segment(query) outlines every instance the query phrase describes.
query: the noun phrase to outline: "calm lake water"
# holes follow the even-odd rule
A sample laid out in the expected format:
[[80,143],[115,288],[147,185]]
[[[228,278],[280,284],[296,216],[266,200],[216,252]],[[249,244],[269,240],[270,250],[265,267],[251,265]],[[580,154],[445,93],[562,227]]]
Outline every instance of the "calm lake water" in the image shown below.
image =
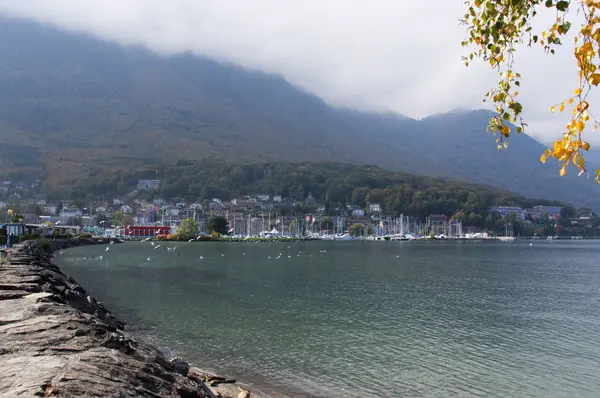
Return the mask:
[[118,245],[75,248],[56,255],[56,263],[117,315],[129,322],[129,328],[161,348],[173,350],[191,363],[232,376],[275,397],[446,397],[450,396],[555,397],[598,397],[600,393],[600,241],[535,241],[531,243],[363,242],[252,243],[181,243],[175,251],[166,251],[177,244],[164,244],[156,250],[147,242]]

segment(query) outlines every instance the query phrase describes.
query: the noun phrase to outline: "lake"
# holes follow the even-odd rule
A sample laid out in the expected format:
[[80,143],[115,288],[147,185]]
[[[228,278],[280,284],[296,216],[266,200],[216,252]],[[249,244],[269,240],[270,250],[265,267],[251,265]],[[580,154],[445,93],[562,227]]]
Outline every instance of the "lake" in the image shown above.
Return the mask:
[[56,255],[55,262],[94,296],[128,324],[129,329],[162,349],[171,350],[194,365],[230,376],[275,397],[403,397],[494,396],[511,397],[598,396],[600,385],[600,241],[472,242],[310,242],[296,243],[226,243],[222,242],[164,243],[156,250],[149,242],[73,248]]

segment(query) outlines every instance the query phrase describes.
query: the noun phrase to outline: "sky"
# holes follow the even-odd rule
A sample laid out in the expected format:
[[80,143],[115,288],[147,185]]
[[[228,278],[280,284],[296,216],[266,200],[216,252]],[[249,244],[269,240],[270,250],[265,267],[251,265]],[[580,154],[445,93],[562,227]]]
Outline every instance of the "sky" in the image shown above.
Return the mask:
[[[361,1],[333,0],[81,0],[0,0],[0,13],[50,23],[71,31],[86,33],[125,44],[139,44],[165,55],[186,51],[281,75],[294,84],[321,97],[332,105],[371,111],[392,111],[416,118],[453,110],[483,108],[482,97],[497,81],[497,76],[482,61],[466,69],[461,58],[468,51],[460,46],[467,33],[458,21],[466,9],[462,0],[379,0]],[[576,73],[571,41],[567,42],[554,56],[545,55],[541,48],[520,48],[516,58],[517,69],[522,73],[521,95],[529,134],[546,144],[559,136],[567,120],[565,115],[552,115],[548,107],[569,97],[576,86]],[[541,22],[534,27],[543,27],[550,19],[541,14]],[[599,135],[590,139],[600,144]]]

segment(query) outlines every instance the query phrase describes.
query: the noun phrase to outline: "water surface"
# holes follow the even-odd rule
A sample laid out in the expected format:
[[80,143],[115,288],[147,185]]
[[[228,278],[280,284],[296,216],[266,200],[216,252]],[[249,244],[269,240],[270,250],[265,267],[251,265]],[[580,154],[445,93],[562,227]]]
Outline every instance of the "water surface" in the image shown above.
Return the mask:
[[[105,246],[73,248],[56,257],[57,263],[117,315],[127,321],[135,331],[161,348],[170,348],[190,362],[237,378],[274,396],[305,397],[401,397],[496,396],[510,397],[599,396],[600,384],[600,242],[588,241],[548,242],[540,241],[532,243],[380,242],[235,243],[213,242],[166,244],[155,250],[148,242]],[[173,252],[166,248],[180,246]]]

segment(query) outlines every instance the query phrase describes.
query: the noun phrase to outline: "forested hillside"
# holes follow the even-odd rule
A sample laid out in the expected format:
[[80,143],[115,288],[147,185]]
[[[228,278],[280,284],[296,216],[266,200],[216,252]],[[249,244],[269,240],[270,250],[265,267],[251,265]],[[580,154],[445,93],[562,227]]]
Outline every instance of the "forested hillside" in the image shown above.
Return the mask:
[[[460,211],[485,215],[490,205],[515,205],[529,208],[538,204],[568,206],[561,202],[530,198],[514,193],[489,186],[467,183],[447,178],[435,178],[392,171],[373,166],[360,166],[348,163],[316,162],[287,163],[279,162],[248,163],[244,164],[227,162],[222,159],[206,159],[201,161],[181,161],[174,165],[158,169],[162,186],[157,192],[147,191],[141,193],[142,197],[183,198],[189,201],[217,198],[228,200],[242,196],[259,194],[280,195],[302,203],[310,193],[318,202],[326,204],[331,208],[351,203],[364,208],[370,203],[380,203],[389,214],[402,214],[425,217],[433,213],[444,214],[451,216]],[[152,178],[154,172],[119,173],[107,176],[73,182],[74,191],[69,194],[74,197],[84,197],[93,193],[114,195],[125,194],[133,188],[138,178]]]

